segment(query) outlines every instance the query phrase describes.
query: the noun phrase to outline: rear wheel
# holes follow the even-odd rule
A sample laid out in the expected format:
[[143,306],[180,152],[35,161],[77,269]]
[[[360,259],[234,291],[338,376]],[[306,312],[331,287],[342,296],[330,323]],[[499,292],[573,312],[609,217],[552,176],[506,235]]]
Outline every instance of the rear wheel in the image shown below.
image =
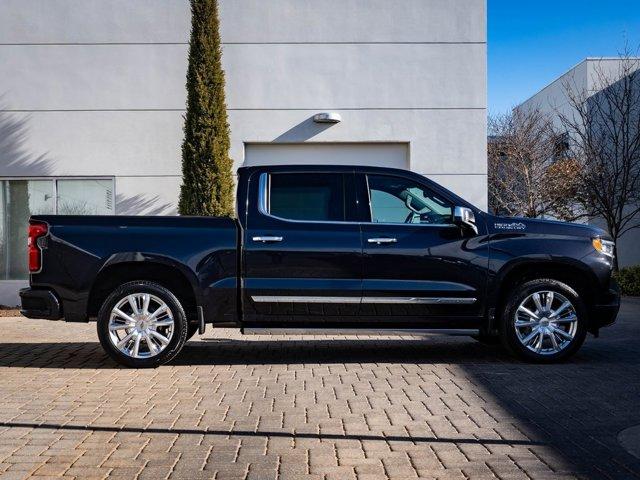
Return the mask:
[[166,288],[156,283],[145,281],[134,281],[122,285],[114,290],[104,302],[98,315],[97,330],[101,344],[111,358],[124,365],[137,368],[156,367],[171,360],[179,353],[187,339],[188,327],[184,311],[178,299]]
[[543,363],[549,363],[566,359],[579,349],[586,337],[586,309],[583,301],[575,290],[565,283],[552,279],[536,279],[518,286],[512,291],[502,314],[501,325],[501,341],[509,351],[523,359]]

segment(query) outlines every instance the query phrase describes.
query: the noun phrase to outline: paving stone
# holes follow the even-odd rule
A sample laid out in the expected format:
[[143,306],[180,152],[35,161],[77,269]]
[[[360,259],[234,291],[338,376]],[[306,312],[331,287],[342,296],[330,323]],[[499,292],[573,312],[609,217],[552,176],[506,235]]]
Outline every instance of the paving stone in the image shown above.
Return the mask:
[[241,336],[236,330],[210,329],[204,337],[191,341],[172,363],[151,371],[122,369],[107,358],[96,341],[95,324],[69,324],[23,319],[0,318],[0,478],[63,478],[242,479],[348,479],[369,480],[402,478],[459,479],[545,479],[630,478],[640,476],[640,460],[619,445],[617,434],[640,423],[640,326],[640,300],[625,299],[617,325],[601,331],[601,339],[589,338],[580,352],[566,364],[536,365],[515,361],[498,348],[486,346],[464,337],[303,336]]

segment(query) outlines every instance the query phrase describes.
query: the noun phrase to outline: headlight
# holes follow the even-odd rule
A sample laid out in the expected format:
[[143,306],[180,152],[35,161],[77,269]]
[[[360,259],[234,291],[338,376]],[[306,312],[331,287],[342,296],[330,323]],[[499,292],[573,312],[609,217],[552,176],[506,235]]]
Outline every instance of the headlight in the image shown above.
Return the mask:
[[612,258],[614,257],[614,251],[615,243],[611,241],[600,239],[602,238],[592,238],[592,244],[595,249],[596,250],[601,253]]

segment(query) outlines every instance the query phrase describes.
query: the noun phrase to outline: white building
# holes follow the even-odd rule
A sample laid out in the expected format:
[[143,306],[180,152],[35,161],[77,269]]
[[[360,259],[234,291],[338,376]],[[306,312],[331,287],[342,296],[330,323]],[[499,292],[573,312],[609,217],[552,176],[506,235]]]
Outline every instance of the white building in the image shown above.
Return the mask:
[[[371,164],[407,168],[425,174],[484,209],[487,202],[486,133],[486,0],[220,0],[221,30],[231,137],[231,154],[236,167],[261,163],[308,163]],[[185,100],[185,80],[190,20],[187,0],[3,0],[0,21],[0,192],[0,303],[15,303],[17,288],[26,282],[25,227],[28,213],[135,214],[175,214],[181,179],[180,151]],[[337,112],[343,120],[337,124],[315,124],[311,117],[320,112]]]
[[[521,104],[517,108],[525,110],[537,109],[551,116],[558,128],[562,127],[559,116],[564,115],[571,118],[573,108],[569,101],[568,92],[572,91],[578,93],[587,92],[587,97],[597,94],[608,81],[614,81],[620,79],[620,58],[594,57],[596,58],[587,58],[572,68]],[[640,263],[640,230],[636,229],[628,232],[618,240],[618,256],[620,267],[634,265]],[[601,219],[591,219],[591,223],[606,229],[606,223]]]

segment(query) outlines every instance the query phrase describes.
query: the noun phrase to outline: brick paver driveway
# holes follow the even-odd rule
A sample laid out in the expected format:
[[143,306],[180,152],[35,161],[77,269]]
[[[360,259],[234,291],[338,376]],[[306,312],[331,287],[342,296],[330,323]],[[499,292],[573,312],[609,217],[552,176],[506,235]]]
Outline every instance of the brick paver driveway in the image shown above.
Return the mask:
[[243,337],[234,332],[209,330],[203,339],[190,342],[174,364],[154,370],[128,370],[115,366],[96,343],[95,324],[80,325],[12,318],[0,318],[0,477],[57,476],[84,478],[238,478],[416,478],[639,478],[640,461],[618,446],[617,432],[640,423],[640,300],[626,300],[618,324],[604,332],[599,340],[589,339],[579,354],[568,364],[543,366],[518,363],[500,351],[465,338],[349,338]]

